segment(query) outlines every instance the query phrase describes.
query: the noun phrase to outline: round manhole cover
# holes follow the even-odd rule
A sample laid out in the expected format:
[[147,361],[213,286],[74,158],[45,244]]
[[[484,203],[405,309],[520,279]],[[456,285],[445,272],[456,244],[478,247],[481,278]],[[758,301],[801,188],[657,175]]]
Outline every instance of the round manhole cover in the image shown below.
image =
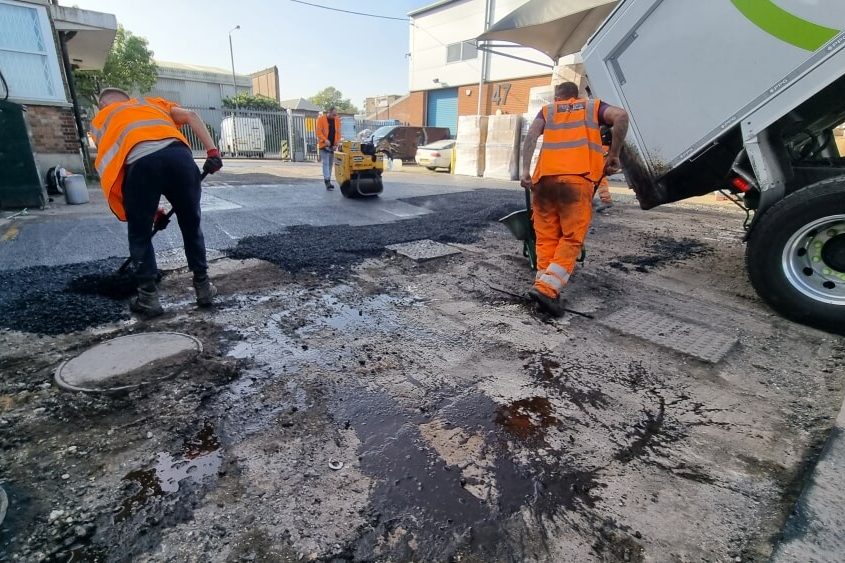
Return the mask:
[[129,389],[176,375],[189,362],[196,358],[202,350],[201,341],[189,335],[175,332],[147,332],[119,337],[99,344],[87,350],[78,356],[61,364],[56,370],[55,379],[60,387],[73,391],[96,392],[115,391]]
[[8,506],[8,499],[7,495],[2,487],[0,487],[0,524],[1,526],[5,518]]

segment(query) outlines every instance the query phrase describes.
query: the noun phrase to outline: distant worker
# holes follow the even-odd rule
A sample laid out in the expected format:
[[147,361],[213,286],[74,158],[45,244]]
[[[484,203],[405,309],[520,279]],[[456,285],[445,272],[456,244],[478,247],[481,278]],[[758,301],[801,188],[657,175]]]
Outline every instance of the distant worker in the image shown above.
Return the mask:
[[[542,309],[559,316],[564,311],[560,299],[561,292],[572,274],[590,224],[592,213],[592,198],[603,177],[620,171],[620,153],[628,128],[628,115],[623,109],[606,104],[597,99],[578,98],[578,86],[569,81],[555,87],[555,100],[540,111],[530,127],[523,148],[523,172],[520,183],[533,194],[532,215],[536,239],[538,274],[529,295]],[[612,127],[612,140],[610,152],[605,159],[600,130],[601,123]],[[539,135],[545,136],[534,174],[530,174],[531,161]]]
[[169,201],[175,212],[182,235],[189,268],[192,272],[197,304],[202,307],[210,306],[217,292],[209,279],[204,238],[200,225],[201,178],[189,144],[179,127],[187,124],[208,151],[203,171],[212,174],[222,168],[222,160],[206,126],[197,114],[161,98],[132,98],[124,91],[114,88],[105,88],[99,96],[99,112],[90,124],[98,151],[95,163],[108,204],[119,220],[127,222],[129,248],[139,292],[130,302],[130,310],[146,317],[154,317],[163,314],[156,285],[158,271],[151,236],[154,221],[160,221],[163,214],[158,205],[162,195]]
[[331,176],[334,158],[334,152],[340,143],[341,127],[341,123],[340,119],[337,115],[335,107],[331,107],[317,118],[316,130],[322,165],[323,174],[325,185],[327,190],[335,189],[331,182]]

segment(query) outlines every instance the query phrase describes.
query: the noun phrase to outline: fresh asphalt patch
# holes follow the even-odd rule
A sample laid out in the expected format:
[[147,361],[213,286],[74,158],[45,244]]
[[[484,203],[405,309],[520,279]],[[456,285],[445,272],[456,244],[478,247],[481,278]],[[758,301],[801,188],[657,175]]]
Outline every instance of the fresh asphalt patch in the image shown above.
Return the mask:
[[[337,279],[345,277],[352,266],[366,258],[379,255],[387,245],[424,239],[465,243],[477,240],[479,231],[499,218],[523,205],[521,193],[509,190],[479,190],[436,196],[412,198],[405,202],[433,211],[428,215],[392,223],[362,226],[295,226],[281,233],[243,238],[229,253],[234,259],[257,258],[273,263],[292,273],[311,272]],[[116,273],[123,259],[111,258],[78,264],[55,266],[39,266],[0,272],[0,328],[45,335],[57,335],[128,319],[127,301],[134,293],[135,285],[131,275]]]
[[56,266],[39,266],[0,272],[0,327],[12,330],[39,334],[58,335],[129,318],[126,301],[135,288],[131,276],[115,274],[122,261],[118,257],[79,264]]
[[501,217],[524,206],[522,193],[511,190],[483,190],[406,199],[406,203],[428,209],[432,214],[386,224],[359,226],[338,225],[328,226],[295,226],[284,232],[241,239],[236,247],[229,252],[230,257],[238,259],[256,258],[273,263],[292,273],[309,272],[333,278],[344,278],[351,267],[366,258],[377,256],[389,245],[425,239],[446,243],[469,243],[477,240],[480,230]]

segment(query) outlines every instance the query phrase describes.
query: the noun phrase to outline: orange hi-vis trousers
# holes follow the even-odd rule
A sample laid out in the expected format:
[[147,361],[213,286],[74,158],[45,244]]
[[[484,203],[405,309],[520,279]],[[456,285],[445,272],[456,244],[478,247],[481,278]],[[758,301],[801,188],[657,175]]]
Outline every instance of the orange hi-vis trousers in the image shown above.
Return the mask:
[[532,207],[532,216],[535,233],[538,273],[534,284],[538,290],[550,297],[557,298],[573,272],[576,262],[580,254],[592,217],[592,201],[595,189],[593,182],[581,176],[563,175],[542,177],[534,187],[534,197]]

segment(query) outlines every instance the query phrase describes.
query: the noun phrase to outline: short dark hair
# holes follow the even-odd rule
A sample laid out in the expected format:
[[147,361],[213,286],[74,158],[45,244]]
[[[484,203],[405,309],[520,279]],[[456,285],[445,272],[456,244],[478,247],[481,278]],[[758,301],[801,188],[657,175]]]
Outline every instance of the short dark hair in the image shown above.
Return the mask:
[[579,93],[579,89],[578,85],[573,82],[564,82],[555,86],[555,98],[563,100],[573,98],[577,98]]
[[336,110],[335,106],[331,106],[327,108],[327,112],[330,112]]

